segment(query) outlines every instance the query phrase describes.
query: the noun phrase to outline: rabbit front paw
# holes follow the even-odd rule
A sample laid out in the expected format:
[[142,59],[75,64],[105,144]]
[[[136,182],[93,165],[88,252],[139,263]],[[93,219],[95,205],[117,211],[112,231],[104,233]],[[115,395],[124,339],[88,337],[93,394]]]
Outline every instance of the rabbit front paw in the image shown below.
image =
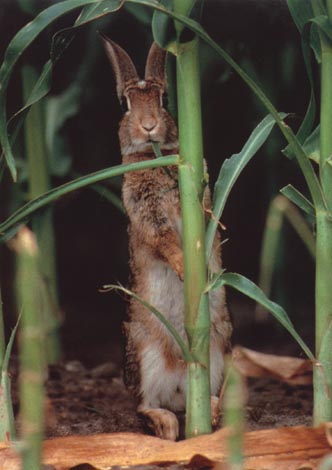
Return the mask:
[[138,412],[148,418],[147,422],[148,426],[152,429],[157,437],[168,440],[174,441],[178,438],[179,434],[179,425],[178,420],[175,414],[168,410],[161,408],[147,408],[143,406],[138,406]]
[[184,274],[183,257],[182,252],[180,252],[172,257],[171,264],[171,265],[173,269],[180,279],[182,282],[184,279]]
[[211,423],[213,428],[215,428],[220,424],[221,416],[220,402],[219,397],[215,396],[211,396]]

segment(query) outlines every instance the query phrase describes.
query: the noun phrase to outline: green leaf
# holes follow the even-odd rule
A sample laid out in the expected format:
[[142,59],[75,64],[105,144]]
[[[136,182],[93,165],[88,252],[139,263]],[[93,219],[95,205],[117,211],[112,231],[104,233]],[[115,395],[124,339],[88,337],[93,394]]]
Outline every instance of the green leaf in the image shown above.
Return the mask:
[[97,19],[102,17],[117,10],[122,7],[126,0],[102,0],[104,1],[99,1],[94,4],[84,7],[81,13],[76,21],[74,26],[80,26]]
[[[127,0],[128,3],[144,5],[167,14],[189,28],[214,49],[242,78],[261,101],[274,118],[283,134],[292,147],[307,183],[316,206],[325,209],[325,204],[320,185],[317,177],[300,143],[296,138],[292,131],[281,119],[276,109],[260,87],[256,84],[230,56],[227,52],[215,43],[201,26],[196,21],[168,10],[155,0]],[[93,3],[98,3],[91,0],[66,0],[47,9],[37,16],[37,18],[21,30],[15,37],[10,44],[5,57],[5,61],[0,70],[0,139],[2,143],[8,165],[11,170],[14,179],[16,179],[16,172],[15,163],[7,133],[6,126],[5,98],[8,81],[14,65],[20,56],[35,37],[53,21],[64,14],[81,6],[86,6]]]
[[14,418],[12,401],[11,396],[11,382],[10,375],[8,371],[9,362],[20,319],[20,317],[16,324],[11,333],[9,341],[6,349],[2,366],[0,372],[1,376],[0,385],[0,414],[1,418],[0,423],[0,438],[3,440],[8,439],[8,433],[12,441],[15,437],[15,422]]
[[[287,0],[287,4],[293,19],[299,31],[302,36],[309,23],[315,16],[327,14],[323,4],[320,1],[314,0],[316,2],[315,7],[315,13],[313,9],[311,0]],[[317,62],[320,62],[321,58],[321,48],[319,36],[318,32],[316,28],[310,28],[308,36],[307,43],[313,50],[315,54]]]
[[[311,22],[314,14],[310,0],[288,0],[288,6],[292,15],[293,19],[297,26],[301,34],[302,50],[304,60],[308,78],[310,85],[310,98],[307,110],[305,116],[297,133],[297,137],[300,143],[303,144],[305,140],[310,134],[314,124],[316,113],[316,105],[314,80],[311,62],[311,48],[312,48],[319,63],[321,59],[321,48],[319,36],[316,28],[313,28]],[[282,152],[289,158],[294,158],[294,153],[289,144]]]
[[[250,136],[240,153],[234,155],[230,158],[225,160],[222,166],[214,189],[213,204],[212,210],[213,215],[208,224],[206,236],[206,245],[207,259],[209,259],[211,252],[216,230],[226,202],[232,188],[245,167],[265,142],[276,122],[272,116],[268,115],[259,123]],[[284,118],[287,114],[280,113],[280,119]]]
[[240,274],[230,273],[222,274],[220,281],[214,285],[214,288],[218,288],[222,285],[231,287],[242,293],[248,297],[261,305],[273,315],[286,329],[298,343],[308,358],[314,361],[315,359],[311,351],[298,334],[286,312],[281,306],[268,299],[261,289],[251,281]]
[[[5,53],[4,60],[0,69],[0,140],[6,161],[14,181],[17,179],[17,174],[15,161],[7,131],[6,98],[6,94],[9,80],[15,65],[20,57],[41,32],[45,30],[52,22],[64,15],[80,7],[92,4],[101,3],[96,0],[66,0],[50,7],[41,12],[38,16],[19,31],[14,37],[10,43]],[[39,100],[49,91],[52,64],[49,60],[44,67],[42,75],[38,81],[29,99],[29,105],[22,108],[25,110],[33,103]],[[52,58],[55,61],[67,46],[72,37],[68,38],[62,38],[62,47],[56,51],[56,56]],[[118,9],[123,3],[119,0],[108,0],[109,5],[107,11],[108,14],[111,9],[110,5],[114,6],[113,10]],[[84,15],[83,20],[78,20],[77,26],[84,24],[93,19],[90,15]],[[96,17],[100,16],[99,10]]]
[[303,145],[303,148],[306,153],[310,159],[314,161],[315,163],[320,164],[320,125],[318,125],[314,130],[306,139]]
[[50,159],[50,170],[52,175],[59,176],[65,176],[69,171],[71,164],[71,154],[68,147],[67,139],[62,131],[67,121],[77,113],[79,109],[79,101],[81,94],[81,84],[76,80],[72,85],[59,95],[48,98],[45,109],[46,119],[46,124],[45,137]]
[[332,38],[332,25],[327,15],[322,15],[314,17],[310,20],[313,24],[317,25],[319,29],[325,33],[331,40]]
[[172,324],[168,321],[166,317],[152,305],[133,292],[127,289],[120,285],[107,285],[102,288],[101,292],[106,292],[112,290],[119,290],[132,297],[139,302],[158,318],[161,322],[167,329],[174,339],[180,348],[183,356],[186,362],[196,362],[187,344],[183,340],[177,331]]
[[[160,47],[166,49],[169,44],[176,41],[176,33],[174,25],[174,22],[170,16],[160,11],[156,10],[153,15],[152,20],[152,29],[153,37]],[[161,0],[161,4],[166,7],[169,11],[173,10],[173,0]]]
[[290,184],[280,190],[281,193],[297,206],[310,216],[313,222],[315,221],[315,211],[314,207],[310,201],[301,193],[293,186]]
[[117,176],[121,175],[129,171],[136,171],[149,168],[169,166],[170,165],[177,165],[179,162],[179,155],[171,155],[156,159],[124,165],[123,164],[101,170],[96,172],[76,179],[68,183],[63,184],[32,200],[19,209],[7,219],[0,224],[0,243],[8,239],[8,234],[14,235],[21,224],[25,221],[34,213],[44,207],[52,203],[62,196],[70,192],[99,182]]
[[311,0],[287,0],[287,5],[288,7],[294,22],[296,25],[301,34],[305,25],[314,15],[313,8],[312,10]]

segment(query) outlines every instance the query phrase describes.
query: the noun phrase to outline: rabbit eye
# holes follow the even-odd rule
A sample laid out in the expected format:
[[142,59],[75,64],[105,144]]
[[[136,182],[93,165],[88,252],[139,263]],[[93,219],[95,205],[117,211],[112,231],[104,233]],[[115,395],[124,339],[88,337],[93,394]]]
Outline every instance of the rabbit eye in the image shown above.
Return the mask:
[[165,108],[169,107],[168,106],[168,97],[167,93],[164,93],[162,96],[162,106]]
[[124,114],[129,110],[128,101],[126,97],[124,95],[121,100],[121,109],[123,114]]

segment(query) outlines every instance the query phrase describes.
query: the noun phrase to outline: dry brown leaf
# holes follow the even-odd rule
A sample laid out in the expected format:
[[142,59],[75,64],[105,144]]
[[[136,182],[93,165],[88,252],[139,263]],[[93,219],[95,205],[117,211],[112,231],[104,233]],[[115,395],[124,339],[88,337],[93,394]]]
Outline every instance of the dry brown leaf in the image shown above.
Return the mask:
[[[188,463],[193,457],[203,459],[207,462],[226,462],[228,442],[227,443],[228,430],[224,429],[211,434],[176,443],[162,440],[154,437],[129,433],[120,433],[89,436],[74,436],[58,438],[45,441],[43,462],[56,470],[68,470],[74,467],[85,463],[100,470],[106,470],[115,465],[124,466],[145,465],[170,462],[179,463],[183,462]],[[245,457],[244,470],[297,470],[301,468],[317,469],[318,461],[330,451],[326,436],[326,431],[323,426],[315,429],[304,427],[284,428],[249,432],[244,435]],[[0,442],[0,470],[20,470],[20,461],[17,453],[6,445]]]
[[312,383],[312,362],[307,359],[302,359],[293,357],[272,355],[262,353],[242,347],[236,346],[233,350],[232,355],[233,363],[237,370],[243,375],[247,377],[262,377],[267,376],[275,378],[293,385],[297,384],[308,385]]

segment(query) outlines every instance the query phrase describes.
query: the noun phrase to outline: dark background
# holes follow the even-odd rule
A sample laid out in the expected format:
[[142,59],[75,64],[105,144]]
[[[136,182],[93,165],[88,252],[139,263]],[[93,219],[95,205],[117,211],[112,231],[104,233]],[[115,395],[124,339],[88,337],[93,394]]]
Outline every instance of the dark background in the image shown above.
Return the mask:
[[[102,285],[120,282],[125,285],[128,279],[126,217],[101,195],[88,188],[68,195],[54,204],[59,291],[64,318],[62,333],[67,357],[78,357],[87,362],[98,362],[119,343],[121,322],[125,312],[125,302],[116,293],[99,293]],[[53,177],[54,186],[71,179],[75,174],[86,174],[121,162],[117,138],[117,130],[120,113],[111,69],[104,55],[97,31],[105,33],[128,51],[141,71],[151,42],[150,12],[131,6],[78,30],[74,39],[55,68],[51,96],[58,97],[74,84],[78,86],[77,111],[62,125],[61,136],[71,157],[68,174]],[[300,36],[289,14],[286,2],[279,0],[262,1],[246,0],[215,1],[206,0],[202,22],[211,37],[229,52],[263,87],[279,111],[292,113],[289,123],[295,129],[299,126],[308,102],[309,90],[301,54]],[[257,282],[263,229],[269,203],[282,187],[290,183],[307,193],[303,180],[295,162],[287,159],[280,151],[286,145],[278,131],[274,130],[270,139],[241,175],[228,200],[222,220],[227,229],[224,233],[223,264],[228,271],[238,272]],[[205,144],[205,156],[208,162],[212,187],[224,159],[240,151],[252,130],[267,113],[240,78],[206,46],[202,44],[202,97]],[[304,246],[286,223],[283,231],[273,287],[272,298],[283,305],[306,340],[312,344],[314,265]],[[254,305],[230,290],[228,296],[236,328],[234,341],[257,348],[264,345],[280,352],[280,341],[291,342],[291,352],[298,352],[297,347],[273,320],[262,325],[254,323]],[[78,16],[77,12],[64,17],[35,41],[18,65],[9,89],[8,114],[18,109],[22,101],[21,93],[20,66],[27,62],[39,67],[48,59],[52,35],[58,30],[71,25]],[[48,0],[29,2],[34,13],[23,12],[20,2],[12,0],[0,0],[0,53],[2,58],[6,46],[17,30],[32,19],[34,14],[53,3]],[[13,321],[12,283],[13,261],[6,246],[1,253],[1,270],[5,312],[9,326]],[[1,190],[1,219],[9,214],[13,204],[13,187],[7,174]],[[119,195],[121,182],[117,181],[111,185]],[[17,145],[18,153],[24,164],[24,154]],[[19,189],[24,193],[26,182],[22,181]]]

